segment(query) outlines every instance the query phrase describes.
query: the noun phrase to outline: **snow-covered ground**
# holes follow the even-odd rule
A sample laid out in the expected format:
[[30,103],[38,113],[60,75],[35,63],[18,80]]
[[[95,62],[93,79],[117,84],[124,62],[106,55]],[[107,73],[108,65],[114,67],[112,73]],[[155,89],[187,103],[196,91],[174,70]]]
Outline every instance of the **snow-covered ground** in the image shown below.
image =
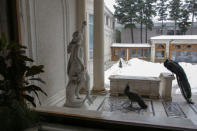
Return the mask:
[[[134,76],[144,76],[155,77],[159,77],[159,76],[161,72],[165,72],[172,73],[166,69],[163,64],[164,63],[154,63],[145,61],[140,59],[134,58],[127,61],[121,60],[122,62],[122,68],[119,68],[119,61],[112,66],[112,67],[105,71],[105,84],[108,88],[110,85],[109,76],[113,75],[117,75]],[[195,65],[188,63],[181,62],[179,63],[185,71],[192,89],[193,94],[197,94],[197,64]],[[177,84],[177,80],[175,79],[172,84],[173,87],[177,87],[178,86]],[[176,93],[180,93],[180,92],[179,88],[177,88]]]

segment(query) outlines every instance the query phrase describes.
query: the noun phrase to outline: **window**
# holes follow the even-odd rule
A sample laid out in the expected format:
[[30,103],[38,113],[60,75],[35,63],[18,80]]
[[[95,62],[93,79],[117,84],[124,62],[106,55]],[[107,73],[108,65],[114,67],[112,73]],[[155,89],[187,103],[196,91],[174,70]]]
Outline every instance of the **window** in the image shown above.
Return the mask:
[[150,50],[148,49],[144,49],[144,57],[149,57],[150,56],[149,52],[150,54]]
[[172,59],[178,62],[191,62],[189,63],[193,62],[191,63],[195,62],[196,64],[197,60],[197,51],[173,51],[172,54]]
[[159,45],[158,44],[157,49],[165,49],[164,45]]
[[165,56],[165,51],[156,51],[156,58],[164,58]]
[[108,25],[109,23],[109,18],[110,17],[106,16],[106,20],[105,24]]
[[117,56],[118,54],[117,49],[114,49],[114,56]]
[[89,59],[93,59],[93,15],[91,14],[89,14]]
[[125,57],[125,49],[119,49],[119,57],[121,58]]
[[156,44],[156,46],[155,55],[156,59],[163,59],[165,56],[166,45],[164,44]]
[[174,48],[177,49],[181,49],[181,46],[179,45],[175,45]]
[[184,48],[187,49],[192,49],[192,46],[190,45],[188,45]]
[[137,49],[130,49],[130,57],[137,57],[136,50]]
[[143,49],[137,49],[137,57],[143,57]]
[[[101,125],[105,126],[109,129],[108,125],[110,122],[110,127],[116,127],[121,128],[118,126],[124,126],[124,128],[132,127],[132,124],[134,128],[143,126],[145,122],[145,128],[152,127],[150,128],[156,129],[165,128],[170,129],[174,129],[177,127],[176,123],[179,125],[183,125],[179,128],[177,130],[184,126],[184,124],[177,122],[173,123],[172,119],[167,117],[173,116],[168,116],[170,111],[166,111],[167,108],[163,108],[164,103],[156,103],[152,100],[146,101],[149,107],[148,107],[147,111],[142,110],[138,111],[126,112],[127,104],[129,109],[129,103],[123,103],[128,101],[126,100],[120,101],[123,99],[114,99],[117,101],[107,101],[111,98],[107,96],[102,96],[92,95],[93,103],[85,102],[85,109],[83,106],[81,109],[71,108],[66,109],[66,107],[62,108],[64,104],[66,99],[65,92],[66,87],[69,80],[67,76],[67,71],[66,67],[69,59],[64,59],[68,57],[64,53],[64,42],[67,38],[62,37],[63,33],[61,32],[65,32],[65,35],[72,33],[73,29],[67,28],[63,29],[68,25],[61,25],[63,19],[70,20],[70,26],[75,27],[77,22],[78,21],[68,18],[72,17],[76,17],[76,13],[75,15],[69,14],[65,16],[63,10],[67,10],[67,6],[61,6],[63,1],[57,1],[57,3],[49,4],[46,2],[38,2],[40,1],[32,2],[28,2],[28,5],[33,9],[28,9],[28,7],[23,10],[23,5],[26,5],[26,2],[20,0],[22,8],[19,8],[25,20],[21,25],[23,30],[22,34],[30,34],[35,33],[35,36],[43,36],[44,39],[38,39],[42,41],[36,45],[38,46],[33,46],[30,40],[29,45],[32,49],[37,51],[36,53],[29,51],[31,55],[38,55],[38,62],[43,62],[43,65],[48,68],[44,68],[46,74],[45,74],[43,78],[46,79],[47,87],[51,88],[42,88],[47,90],[50,94],[49,95],[49,100],[45,100],[44,107],[49,110],[49,111],[44,114],[45,118],[51,118],[46,120],[49,122],[63,122],[74,119],[77,122],[82,125],[92,121],[95,125]],[[90,52],[90,56],[93,56],[91,50],[93,50],[93,15],[88,14],[87,19],[88,17],[88,34],[89,38],[87,41],[89,42],[88,55]],[[30,20],[34,21],[34,17],[41,19],[35,24],[44,25],[50,25],[48,26],[39,26],[42,27],[40,30],[36,30],[37,27],[34,28],[34,22],[32,23],[31,28],[26,28],[26,25],[28,25]],[[150,116],[150,122],[148,124],[146,120],[139,121],[139,125],[134,119],[135,117],[132,118],[132,115],[142,117]],[[98,72],[90,74],[90,78],[93,79],[95,78],[93,76],[99,75],[98,76],[105,74],[101,71],[103,70],[103,66],[97,66],[102,68],[98,69],[96,65],[93,70],[100,71],[98,74]],[[134,49],[130,51],[133,52],[133,56],[142,56],[142,50]],[[43,4],[39,6],[39,10],[31,14],[36,16],[25,16],[27,12],[31,12],[35,10],[33,6],[37,7],[39,4]],[[125,57],[127,54],[127,50],[123,47],[120,51],[120,57]],[[165,45],[164,48],[160,48],[160,55],[158,52],[158,56],[165,56]],[[157,110],[154,110],[154,105],[158,107],[163,110],[159,110],[162,114],[157,116]],[[69,11],[74,12],[79,11],[74,7],[78,5],[78,0],[76,4],[73,5],[72,10],[68,9]],[[29,41],[32,36],[30,35],[26,35],[23,37]],[[115,55],[119,56],[119,48],[114,50]],[[161,121],[154,121],[154,115],[159,118],[160,116]],[[147,75],[147,69],[141,71],[143,75]],[[185,124],[187,128],[189,125],[193,125],[193,122],[189,122]],[[189,106],[189,109],[192,114],[196,113]],[[37,109],[42,113],[45,112],[42,108],[38,107],[41,109]],[[46,39],[51,37],[51,35],[55,39]],[[128,117],[127,121],[125,121],[126,114]],[[50,18],[42,18],[43,15]],[[115,113],[118,117],[118,120],[116,116],[112,117]],[[56,120],[53,119],[52,116],[56,116]],[[67,3],[72,5],[71,0]],[[55,48],[55,50],[51,50],[51,47]],[[182,109],[182,105],[180,105],[180,111]],[[61,119],[66,116],[69,118]],[[171,124],[168,127],[167,122]],[[57,7],[60,7],[60,9],[56,10]],[[46,30],[47,28],[51,28],[50,30]],[[131,73],[128,75],[136,75]],[[186,118],[187,122],[190,118]],[[111,125],[115,122],[115,126]],[[123,107],[123,104],[126,104],[126,106]],[[58,38],[60,42],[56,41]],[[142,89],[147,87],[145,85]],[[48,105],[52,107],[45,107]],[[102,113],[101,117],[98,115]],[[106,22],[109,24],[108,19]],[[87,67],[93,68],[88,65]],[[52,93],[55,91],[57,94]],[[117,110],[113,111],[112,108]],[[57,21],[51,21],[52,19]],[[56,45],[55,43],[61,43]],[[100,50],[104,52],[106,50]],[[149,72],[153,72],[150,69]],[[105,77],[99,77],[103,79]],[[96,99],[100,97],[102,99]],[[179,110],[179,103],[178,105],[177,105]],[[58,106],[56,110],[55,106]],[[121,124],[117,122],[119,120]],[[142,82],[138,85],[141,86],[140,84],[144,82]],[[98,101],[103,101],[99,103]],[[184,111],[183,113],[188,113]],[[183,122],[185,120],[183,117]],[[49,31],[53,32],[52,34]],[[62,10],[61,12],[58,10]],[[37,48],[40,50],[36,50]],[[195,55],[195,51],[193,54]],[[153,120],[151,120],[152,116]],[[89,3],[88,1],[85,2]],[[103,64],[102,62],[99,63]],[[124,87],[125,85],[121,86]],[[98,104],[95,106],[93,105]],[[47,9],[50,8],[50,10]],[[144,52],[145,55],[145,49]],[[103,80],[100,81],[103,82]],[[75,123],[76,122],[70,122]],[[54,34],[58,35],[53,35]]]

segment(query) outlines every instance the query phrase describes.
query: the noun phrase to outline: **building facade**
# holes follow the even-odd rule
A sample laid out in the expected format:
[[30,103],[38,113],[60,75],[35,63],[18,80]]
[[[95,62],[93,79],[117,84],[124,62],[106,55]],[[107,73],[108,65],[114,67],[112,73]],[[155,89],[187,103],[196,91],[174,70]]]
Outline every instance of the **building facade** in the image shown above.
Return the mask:
[[125,59],[123,60],[128,60],[132,58],[137,58],[145,60],[149,60],[150,56],[151,45],[147,43],[141,44],[134,44],[118,43],[113,43],[111,47],[111,59],[112,61],[116,61],[120,59],[121,58]]
[[169,36],[160,36],[152,37],[151,40],[151,61],[154,62],[162,62],[167,58],[169,58],[178,62],[184,62],[193,63],[197,63],[197,35],[175,35],[171,36],[167,35]]
[[146,43],[142,44],[138,43],[116,43],[112,44],[111,49],[111,57],[112,61],[117,61],[121,58],[125,59],[123,60],[128,60],[132,58],[137,58],[146,60],[154,62],[163,62],[168,58],[173,60],[177,62],[197,63],[197,35],[161,35],[163,36],[159,36],[151,37],[150,40],[151,44]]
[[[148,30],[147,37],[147,38],[148,41],[146,42],[150,43],[150,38],[155,36],[159,36],[162,35],[161,27],[161,23],[154,23],[154,28],[153,26],[152,30]],[[121,32],[121,43],[132,43],[130,29],[125,29],[123,28]],[[174,35],[174,23],[172,22],[167,22],[166,21],[165,26],[163,30],[163,35]],[[140,43],[141,41],[140,36],[141,38],[140,33],[140,25],[137,24],[135,29],[133,30],[134,34],[134,43]],[[185,35],[197,35],[197,22],[194,22],[192,30],[190,27],[188,30]],[[145,39],[146,35],[145,32],[145,28],[143,25],[142,34],[142,43],[145,43]],[[179,30],[177,26],[176,36],[177,35],[183,35]]]

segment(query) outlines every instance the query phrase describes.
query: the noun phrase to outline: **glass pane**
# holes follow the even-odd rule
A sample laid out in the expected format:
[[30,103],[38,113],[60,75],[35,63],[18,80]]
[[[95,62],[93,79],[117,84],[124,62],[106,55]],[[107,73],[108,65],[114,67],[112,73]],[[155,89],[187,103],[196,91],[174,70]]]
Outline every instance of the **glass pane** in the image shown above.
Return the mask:
[[143,49],[138,49],[137,52],[137,56],[139,57],[143,57]]
[[125,50],[123,49],[119,49],[119,54],[120,58],[123,58],[125,55]]
[[197,51],[173,51],[172,58],[174,60],[178,62],[190,62],[194,63],[195,62],[196,64],[197,60]]
[[144,49],[144,57],[149,57],[150,55],[150,50],[148,49]]
[[181,46],[179,45],[175,45],[174,48],[177,49],[181,49]]
[[191,54],[191,62],[195,62],[196,64],[197,60],[197,51],[192,51]]
[[166,48],[162,45],[158,45],[157,48],[160,49],[164,49]]
[[136,57],[136,49],[130,49],[130,57]]
[[165,52],[163,51],[156,51],[156,58],[164,58],[165,54]]
[[176,51],[173,51],[172,54],[172,60],[174,60],[175,62],[176,56]]
[[89,48],[92,49],[93,49],[93,25],[89,25]]
[[91,50],[93,49],[89,50],[89,59],[93,59],[93,50]]
[[187,49],[192,49],[192,46],[190,45],[188,45],[184,48]]
[[93,15],[91,14],[89,14],[89,24],[93,24]]
[[114,56],[115,56],[119,55],[116,53],[118,53],[116,48],[115,50],[114,48]]

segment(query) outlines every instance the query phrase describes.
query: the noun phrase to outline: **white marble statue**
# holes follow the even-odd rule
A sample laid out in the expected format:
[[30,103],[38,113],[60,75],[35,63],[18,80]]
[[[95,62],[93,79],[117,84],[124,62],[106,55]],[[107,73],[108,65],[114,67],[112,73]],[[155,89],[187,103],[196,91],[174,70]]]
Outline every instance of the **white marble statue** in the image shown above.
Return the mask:
[[[66,88],[66,101],[65,106],[74,107],[79,107],[83,105],[86,99],[87,99],[91,102],[89,90],[90,88],[90,79],[87,70],[84,65],[84,53],[82,43],[84,31],[86,26],[86,22],[83,22],[83,24],[81,30],[73,33],[73,38],[71,42],[69,44],[67,50],[68,54],[70,54],[70,56],[67,69],[69,80],[68,84]],[[87,96],[83,99],[79,97],[79,93],[80,89],[84,86],[87,92]]]

